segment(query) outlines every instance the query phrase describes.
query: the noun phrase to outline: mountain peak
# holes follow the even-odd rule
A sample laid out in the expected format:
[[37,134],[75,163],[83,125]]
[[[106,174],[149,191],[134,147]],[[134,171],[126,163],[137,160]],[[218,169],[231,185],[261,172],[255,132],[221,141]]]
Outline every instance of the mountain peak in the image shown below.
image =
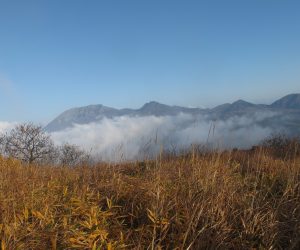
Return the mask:
[[139,110],[141,111],[143,115],[158,115],[158,116],[162,115],[166,115],[170,113],[171,112],[173,112],[173,108],[170,106],[156,102],[157,101],[150,101],[142,106]]
[[167,105],[159,103],[159,102],[154,101],[150,101],[150,102],[145,103],[142,108],[147,107],[164,106],[168,106]]
[[[177,106],[171,106],[154,101],[151,101],[145,104],[139,109],[117,109],[105,106],[100,104],[96,105],[91,105],[83,107],[74,108],[66,111],[61,114],[46,126],[45,129],[49,132],[57,131],[74,126],[74,124],[87,124],[93,122],[98,122],[105,118],[111,118],[125,116],[174,116],[182,113],[196,116],[204,114],[203,119],[207,116],[214,120],[226,119],[233,116],[239,115],[252,114],[257,111],[274,110],[285,113],[292,113],[296,115],[297,119],[294,123],[299,124],[300,100],[300,94],[290,94],[278,100],[271,105],[256,105],[240,99],[231,104],[227,103],[216,107],[212,109],[189,108]],[[291,109],[290,111],[284,109]]]
[[232,103],[233,106],[250,107],[254,105],[254,104],[251,103],[243,100],[241,99],[238,100]]
[[154,101],[150,101],[150,102],[144,104],[140,109],[141,110],[147,110],[162,109],[167,109],[171,107],[165,104],[162,104],[158,102]]
[[300,94],[290,94],[285,96],[271,104],[271,107],[276,108],[294,109],[299,109],[300,107]]

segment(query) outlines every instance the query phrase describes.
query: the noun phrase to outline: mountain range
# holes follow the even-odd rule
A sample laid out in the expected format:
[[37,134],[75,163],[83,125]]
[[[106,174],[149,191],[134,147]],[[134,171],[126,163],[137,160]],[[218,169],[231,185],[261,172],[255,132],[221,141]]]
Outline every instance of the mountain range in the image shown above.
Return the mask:
[[269,105],[261,104],[255,104],[247,102],[243,100],[239,100],[232,103],[226,103],[210,109],[196,108],[191,108],[176,106],[171,106],[152,101],[145,104],[140,109],[117,109],[100,105],[91,105],[83,107],[73,108],[65,111],[52,121],[44,129],[49,132],[54,132],[63,130],[71,127],[75,124],[86,124],[100,121],[105,118],[111,119],[112,118],[124,116],[136,116],[140,117],[147,116],[175,116],[182,113],[191,115],[196,117],[212,121],[225,120],[235,117],[251,117],[267,113],[273,115],[267,115],[264,119],[260,119],[258,125],[264,127],[270,127],[276,131],[283,132],[293,135],[300,135],[300,94],[292,94],[285,96]]

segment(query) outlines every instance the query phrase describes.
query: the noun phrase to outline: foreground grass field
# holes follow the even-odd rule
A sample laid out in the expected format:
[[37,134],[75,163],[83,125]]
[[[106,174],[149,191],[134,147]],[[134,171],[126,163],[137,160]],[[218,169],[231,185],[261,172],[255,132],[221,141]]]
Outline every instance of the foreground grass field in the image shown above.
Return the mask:
[[83,166],[74,168],[43,166],[26,166],[15,160],[0,158],[0,231],[1,249],[300,249],[300,159],[295,156],[280,158],[259,148],[251,151],[242,151],[207,153],[193,151],[183,156],[163,157],[156,160],[136,163],[112,164],[102,164],[92,167]]

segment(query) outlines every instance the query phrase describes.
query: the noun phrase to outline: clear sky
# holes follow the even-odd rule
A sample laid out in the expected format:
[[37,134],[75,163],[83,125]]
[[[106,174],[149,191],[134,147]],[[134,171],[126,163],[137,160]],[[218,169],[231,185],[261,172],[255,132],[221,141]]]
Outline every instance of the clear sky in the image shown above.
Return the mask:
[[118,108],[125,107],[136,108],[151,100],[155,100],[166,104],[190,106],[212,106],[242,98],[251,102],[269,103],[279,97],[294,92],[300,92],[300,0],[231,0],[183,1],[100,0],[96,1],[70,0],[19,0],[0,0],[0,121],[20,121],[29,120],[46,123],[67,108],[92,104],[101,104]]

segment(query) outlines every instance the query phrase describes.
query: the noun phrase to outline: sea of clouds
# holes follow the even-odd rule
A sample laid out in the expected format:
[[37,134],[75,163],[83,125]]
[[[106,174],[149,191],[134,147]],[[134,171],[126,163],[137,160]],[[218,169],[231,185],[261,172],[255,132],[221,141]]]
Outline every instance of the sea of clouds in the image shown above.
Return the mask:
[[[103,160],[110,160],[114,161],[140,159],[147,157],[152,157],[159,153],[161,149],[174,151],[188,148],[193,144],[199,144],[221,149],[238,147],[239,148],[247,148],[258,143],[273,132],[272,128],[259,125],[264,119],[272,117],[275,113],[267,112],[261,112],[246,116],[235,116],[225,120],[212,121],[209,116],[195,116],[187,114],[180,114],[176,116],[164,116],[160,117],[154,116],[137,117],[127,116],[118,117],[110,119],[105,118],[95,123],[85,124],[75,124],[70,128],[50,134],[55,144],[60,145],[66,143],[78,145],[96,158]],[[16,123],[4,122],[0,122],[0,133],[7,132],[16,125]]]
[[176,116],[166,116],[158,117],[154,116],[138,117],[123,116],[110,119],[105,118],[96,123],[84,124],[85,125],[76,124],[72,127],[58,132],[54,132],[50,135],[57,144],[68,143],[79,145],[89,152],[93,155],[105,160],[139,159],[157,154],[161,149],[168,150],[179,150],[187,148],[194,144],[208,145],[215,148],[246,148],[256,144],[272,133],[272,128],[259,125],[261,121],[274,115],[273,113],[265,112],[256,114],[249,116],[236,116],[226,120],[214,121],[210,120],[208,116],[194,116],[186,114],[180,114]]

